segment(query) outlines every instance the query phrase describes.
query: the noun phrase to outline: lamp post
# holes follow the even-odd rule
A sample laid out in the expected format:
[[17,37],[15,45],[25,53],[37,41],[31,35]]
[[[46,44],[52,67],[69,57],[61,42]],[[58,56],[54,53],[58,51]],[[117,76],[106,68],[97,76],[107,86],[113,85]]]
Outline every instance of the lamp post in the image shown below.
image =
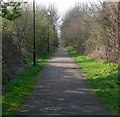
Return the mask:
[[50,12],[48,10],[47,14],[48,18],[48,54],[50,50],[49,37],[49,20]]
[[47,39],[48,43],[48,54],[50,50],[49,47],[49,20],[48,23],[48,41]]
[[54,27],[54,50],[56,47],[56,36],[55,32],[56,34],[55,25],[54,23],[53,27],[54,25],[53,29]]
[[36,58],[35,45],[35,0],[33,0],[33,66],[37,65],[36,64]]

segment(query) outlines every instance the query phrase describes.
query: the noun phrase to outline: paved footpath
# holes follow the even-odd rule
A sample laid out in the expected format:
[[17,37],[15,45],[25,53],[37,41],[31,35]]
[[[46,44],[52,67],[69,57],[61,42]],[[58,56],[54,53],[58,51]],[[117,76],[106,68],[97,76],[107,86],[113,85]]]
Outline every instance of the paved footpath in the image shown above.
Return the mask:
[[62,47],[60,47],[57,53],[49,60],[48,64],[43,70],[38,77],[38,80],[34,90],[31,95],[27,96],[25,103],[21,106],[16,114],[19,115],[32,115],[29,117],[33,117],[35,115],[111,115],[100,101],[91,91],[90,87],[84,79],[83,80],[82,74],[76,65],[71,57],[69,57],[66,49]]

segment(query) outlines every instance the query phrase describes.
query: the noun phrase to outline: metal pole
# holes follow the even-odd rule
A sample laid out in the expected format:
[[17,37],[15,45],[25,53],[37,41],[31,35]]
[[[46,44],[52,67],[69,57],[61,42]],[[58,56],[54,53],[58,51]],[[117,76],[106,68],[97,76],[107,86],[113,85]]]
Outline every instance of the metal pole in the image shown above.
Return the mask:
[[[118,64],[120,61],[119,56],[120,58],[120,0],[118,3],[118,62],[117,60]],[[117,79],[118,81],[117,80],[118,84],[118,95],[120,92],[120,65],[118,65],[118,74]],[[120,107],[119,94],[118,97],[118,111],[117,109],[118,113],[117,111],[118,117],[120,114]]]
[[49,45],[49,20],[48,23],[48,54],[50,50]]
[[55,32],[56,34],[55,29],[55,23],[54,25],[54,50],[56,47],[56,35]]
[[36,59],[35,46],[35,0],[33,0],[33,66],[37,65],[36,64]]

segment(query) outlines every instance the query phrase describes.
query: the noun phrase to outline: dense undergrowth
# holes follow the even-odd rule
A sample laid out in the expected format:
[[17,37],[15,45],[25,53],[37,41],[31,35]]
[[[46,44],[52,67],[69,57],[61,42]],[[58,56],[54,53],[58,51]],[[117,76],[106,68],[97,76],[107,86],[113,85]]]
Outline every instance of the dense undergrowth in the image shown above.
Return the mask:
[[116,115],[117,115],[118,111],[118,88],[117,84],[118,70],[118,65],[114,63],[107,63],[103,61],[94,59],[86,56],[83,56],[77,53],[72,47],[68,47],[69,52],[70,56],[72,56],[79,67],[82,70],[84,77],[90,85],[92,89],[92,90],[101,100],[106,106],[109,110],[111,112]]
[[31,93],[34,88],[35,84],[36,84],[37,76],[40,72],[47,62],[47,59],[51,57],[50,56],[55,52],[53,51],[48,54],[44,54],[46,53],[40,55],[40,58],[39,56],[37,60],[37,64],[38,65],[34,66],[31,65],[32,61],[29,61],[30,65],[26,68],[18,75],[16,80],[12,82],[7,84],[7,92],[3,95],[2,102],[2,115],[13,115],[16,110],[20,105],[24,103],[25,97]]

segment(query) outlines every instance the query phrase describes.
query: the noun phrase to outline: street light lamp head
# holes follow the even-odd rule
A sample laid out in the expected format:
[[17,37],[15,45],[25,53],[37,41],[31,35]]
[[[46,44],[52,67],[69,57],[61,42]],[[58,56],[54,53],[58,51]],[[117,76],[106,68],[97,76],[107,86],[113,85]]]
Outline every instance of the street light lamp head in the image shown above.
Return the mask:
[[47,15],[51,16],[50,15],[50,12],[48,10]]

